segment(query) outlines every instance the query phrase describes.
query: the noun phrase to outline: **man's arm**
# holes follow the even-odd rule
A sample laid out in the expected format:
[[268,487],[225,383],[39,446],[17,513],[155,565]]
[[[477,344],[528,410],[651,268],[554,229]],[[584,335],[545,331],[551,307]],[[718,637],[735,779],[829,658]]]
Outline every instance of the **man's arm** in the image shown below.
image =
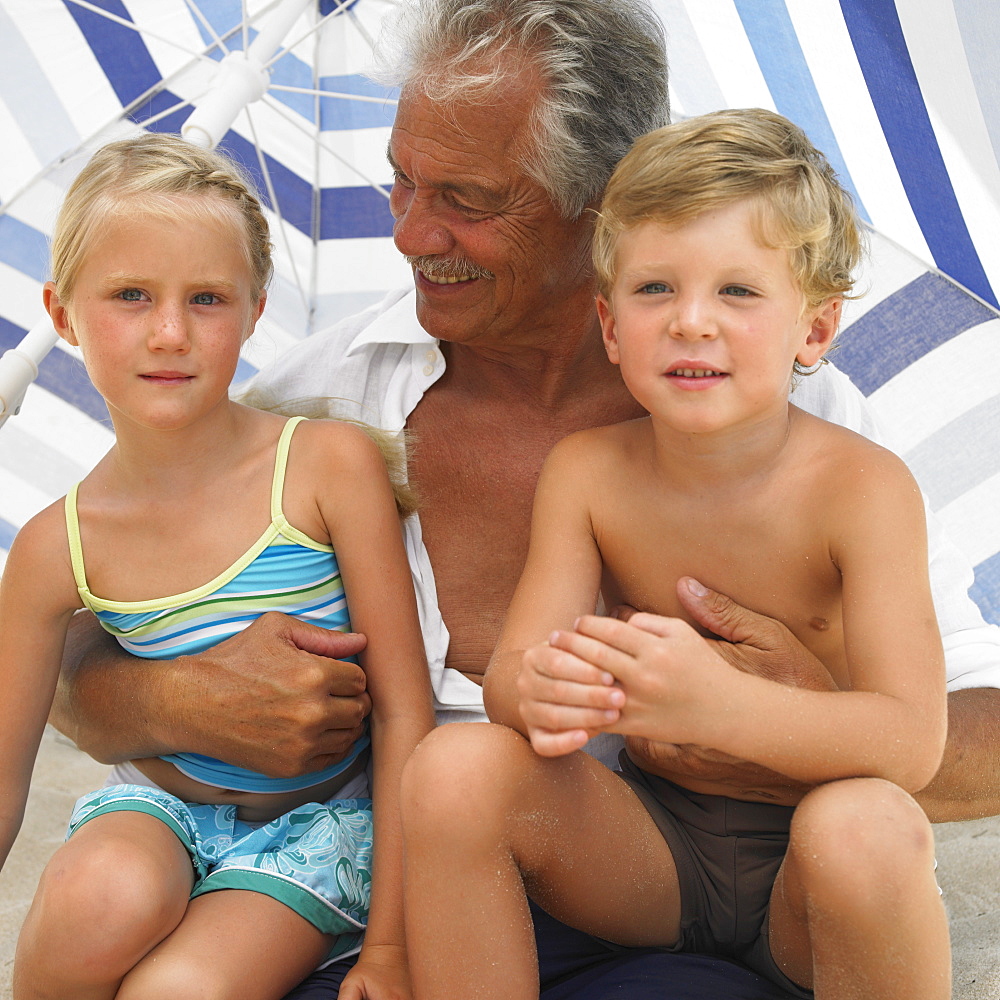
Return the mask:
[[341,759],[358,737],[370,704],[361,667],[335,659],[359,652],[365,646],[365,637],[326,630],[274,613],[262,616],[243,632],[198,655],[169,660],[138,659],[124,652],[89,614],[76,614],[67,639],[61,678],[50,721],[96,760],[108,763],[175,752],[199,753],[276,777],[289,777],[320,769]]
[[933,823],[980,818],[1000,814],[1000,688],[969,688],[948,694],[948,734],[942,763],[935,778],[915,797]]
[[[1000,814],[1000,690],[992,688],[968,688],[948,695],[949,726],[943,761],[935,778],[915,796],[932,822],[963,820]],[[703,594],[692,591],[680,595],[689,614],[702,625],[726,641],[719,644],[719,652],[738,668],[791,685],[830,689],[833,684],[824,667],[780,623],[743,608],[717,592],[702,588]],[[643,766],[655,772],[658,758],[674,774],[686,769],[693,777],[723,780],[761,789],[769,784],[787,794],[791,787],[789,779],[711,750],[642,741]]]

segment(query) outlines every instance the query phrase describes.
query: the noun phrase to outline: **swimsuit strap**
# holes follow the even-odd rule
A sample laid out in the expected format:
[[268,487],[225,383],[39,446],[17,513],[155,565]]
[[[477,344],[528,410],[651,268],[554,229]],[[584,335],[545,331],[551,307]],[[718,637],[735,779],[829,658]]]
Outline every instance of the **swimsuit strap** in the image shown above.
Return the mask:
[[271,492],[270,511],[272,522],[284,522],[282,504],[283,488],[291,437],[296,427],[307,418],[300,416],[288,418],[283,428],[277,446]]
[[82,548],[77,509],[77,496],[79,483],[75,483],[71,488],[65,498],[64,505],[66,525],[73,573],[78,590],[82,593],[87,590],[87,585],[84,567]]

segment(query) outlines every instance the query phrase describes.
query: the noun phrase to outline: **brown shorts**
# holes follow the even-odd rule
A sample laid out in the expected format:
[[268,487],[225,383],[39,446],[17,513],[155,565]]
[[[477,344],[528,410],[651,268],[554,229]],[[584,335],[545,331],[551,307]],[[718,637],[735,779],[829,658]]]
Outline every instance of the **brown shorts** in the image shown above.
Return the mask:
[[681,925],[679,941],[671,950],[716,955],[733,959],[782,987],[793,997],[811,1000],[813,992],[794,983],[780,970],[770,954],[767,921],[771,891],[786,850],[794,807],[745,801],[693,792],[640,769],[622,750],[619,775],[630,785],[653,819],[671,851],[678,874],[681,902]]

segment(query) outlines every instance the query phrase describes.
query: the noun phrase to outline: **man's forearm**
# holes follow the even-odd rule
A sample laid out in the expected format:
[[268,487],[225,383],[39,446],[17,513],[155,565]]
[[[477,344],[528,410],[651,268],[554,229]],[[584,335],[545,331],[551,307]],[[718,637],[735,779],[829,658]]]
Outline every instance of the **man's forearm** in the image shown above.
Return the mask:
[[143,697],[152,696],[161,662],[140,660],[125,653],[89,612],[83,612],[74,617],[68,633],[59,684],[50,715],[50,722],[96,760],[109,764],[170,751],[154,738],[150,723],[151,714],[144,706]]
[[1000,688],[971,688],[948,694],[949,728],[943,760],[937,775],[916,797],[932,822],[946,822],[979,818],[1000,814]]

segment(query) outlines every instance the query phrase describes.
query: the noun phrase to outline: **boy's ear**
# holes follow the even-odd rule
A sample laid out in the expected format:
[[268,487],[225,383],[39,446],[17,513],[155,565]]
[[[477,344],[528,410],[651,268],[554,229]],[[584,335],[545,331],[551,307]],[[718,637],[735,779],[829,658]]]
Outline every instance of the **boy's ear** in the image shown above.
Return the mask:
[[805,343],[798,353],[796,359],[802,367],[810,368],[817,364],[830,348],[838,330],[842,311],[843,301],[842,296],[831,296],[817,307],[813,312],[809,331],[806,337]]
[[619,364],[619,354],[615,320],[613,312],[610,304],[603,294],[599,293],[596,300],[597,309],[602,331],[602,338],[610,361],[614,364]]
[[43,304],[51,319],[55,330],[62,339],[72,346],[79,346],[79,342],[73,329],[67,306],[61,300],[52,281],[47,281],[43,287]]

